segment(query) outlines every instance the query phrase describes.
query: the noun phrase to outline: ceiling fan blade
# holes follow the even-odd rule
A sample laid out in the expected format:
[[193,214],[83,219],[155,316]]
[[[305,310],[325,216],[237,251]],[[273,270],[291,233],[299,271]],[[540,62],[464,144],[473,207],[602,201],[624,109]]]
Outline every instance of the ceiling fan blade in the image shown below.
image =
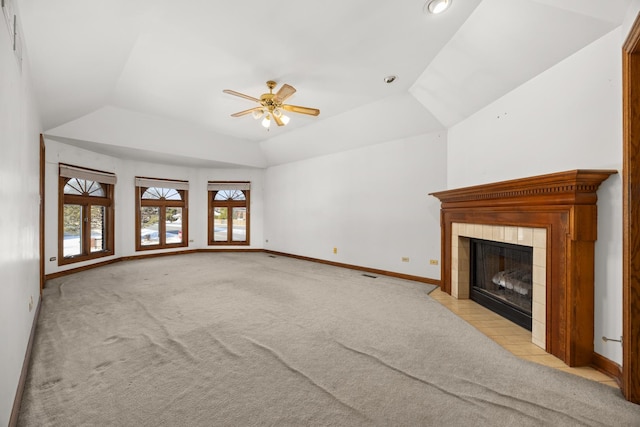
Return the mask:
[[293,112],[298,113],[310,115],[317,116],[321,113],[319,109],[292,105],[286,104],[281,106],[282,109]]
[[232,114],[230,115],[233,117],[238,117],[246,115],[251,113],[255,111],[259,111],[262,110],[262,107],[256,107],[249,109]]
[[231,90],[226,89],[222,92],[229,94],[240,97],[260,103],[261,102],[260,99],[247,95]]
[[283,102],[296,92],[295,88],[287,84],[284,84],[278,91],[275,95],[274,99],[279,103]]
[[279,126],[283,126],[285,125],[283,121],[282,121],[280,117],[276,116],[275,114],[271,114],[271,115],[277,124]]

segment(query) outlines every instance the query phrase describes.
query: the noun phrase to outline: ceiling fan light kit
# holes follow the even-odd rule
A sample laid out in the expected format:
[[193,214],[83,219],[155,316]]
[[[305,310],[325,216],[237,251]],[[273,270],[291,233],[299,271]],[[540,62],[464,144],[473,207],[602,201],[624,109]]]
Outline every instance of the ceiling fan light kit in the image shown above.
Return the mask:
[[260,104],[261,106],[231,114],[232,117],[238,117],[250,114],[257,120],[263,118],[261,125],[269,130],[272,120],[279,126],[284,126],[289,123],[290,118],[283,113],[283,110],[291,112],[315,116],[319,116],[319,109],[292,105],[283,102],[296,92],[295,88],[287,84],[282,85],[275,95],[273,91],[277,84],[275,81],[269,80],[266,84],[269,89],[269,93],[262,94],[259,99],[251,96],[227,89],[222,92],[229,94],[251,100]]

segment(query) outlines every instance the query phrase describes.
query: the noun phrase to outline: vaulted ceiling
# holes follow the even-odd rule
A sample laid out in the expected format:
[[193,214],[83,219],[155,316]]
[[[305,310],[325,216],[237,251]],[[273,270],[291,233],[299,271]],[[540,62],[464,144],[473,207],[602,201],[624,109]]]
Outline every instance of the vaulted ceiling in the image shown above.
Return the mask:
[[[246,1],[196,0],[112,0],[104,3],[81,0],[18,0],[23,36],[35,92],[46,134],[54,139],[113,155],[181,164],[260,167],[444,129],[450,127],[620,25],[631,0],[454,0],[449,10],[438,16],[423,13],[424,0],[385,2],[330,0],[311,2],[296,0]],[[267,131],[249,115],[234,119],[230,114],[253,107],[253,102],[221,92],[230,89],[256,97],[267,91],[266,80],[290,84],[298,90],[287,102],[321,109],[320,117],[291,114],[291,122],[285,127],[273,126]],[[387,75],[398,76],[393,84],[383,82]],[[174,144],[160,141],[172,137]]]

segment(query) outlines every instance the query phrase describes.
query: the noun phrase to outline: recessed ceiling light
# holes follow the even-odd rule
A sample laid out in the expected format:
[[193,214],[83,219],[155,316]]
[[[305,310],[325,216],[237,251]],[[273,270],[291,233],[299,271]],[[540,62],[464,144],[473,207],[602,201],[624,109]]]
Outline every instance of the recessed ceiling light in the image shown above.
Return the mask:
[[425,13],[438,14],[442,13],[450,7],[452,0],[428,0],[425,4],[423,9]]
[[397,76],[393,75],[389,75],[384,78],[384,82],[388,84],[393,83],[397,78]]

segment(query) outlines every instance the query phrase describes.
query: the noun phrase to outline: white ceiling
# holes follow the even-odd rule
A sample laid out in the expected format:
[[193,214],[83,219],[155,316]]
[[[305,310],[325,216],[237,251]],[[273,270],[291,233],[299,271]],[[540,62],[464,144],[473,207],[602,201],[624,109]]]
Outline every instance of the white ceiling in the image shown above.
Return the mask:
[[[101,2],[82,0],[18,0],[26,51],[45,132],[107,154],[170,162],[162,148],[135,146],[76,129],[93,127],[98,117],[114,128],[121,125],[112,119],[124,113],[181,123],[207,133],[212,139],[255,143],[264,153],[266,164],[274,164],[443,129],[451,126],[620,25],[631,0],[454,0],[448,12],[437,16],[423,14],[424,0],[385,1],[335,0],[312,2],[296,0],[246,1],[198,0],[114,0]],[[320,117],[291,114],[290,125],[272,128],[268,132],[249,116],[233,119],[229,114],[255,106],[253,102],[222,93],[222,89],[231,89],[257,97],[267,91],[265,81],[271,79],[292,85],[298,90],[287,102],[321,109]],[[179,159],[178,164],[222,165],[215,156],[204,159],[193,151]],[[382,81],[390,73],[399,77],[391,86]]]

